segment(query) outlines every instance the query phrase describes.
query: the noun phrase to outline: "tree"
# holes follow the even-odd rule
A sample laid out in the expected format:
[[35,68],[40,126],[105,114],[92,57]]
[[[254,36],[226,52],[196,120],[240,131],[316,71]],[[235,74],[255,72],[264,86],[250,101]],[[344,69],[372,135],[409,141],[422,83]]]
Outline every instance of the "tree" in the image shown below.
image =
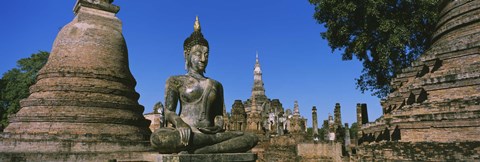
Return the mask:
[[[325,129],[323,127],[321,128],[317,128],[318,130],[318,138],[321,140],[326,140],[324,139],[323,138],[325,133]],[[307,130],[307,135],[312,135],[313,138],[313,129],[312,127],[308,127]]]
[[430,43],[429,39],[433,33],[437,19],[437,13],[441,0],[308,0],[315,8],[314,17],[319,24],[323,24],[327,30],[321,33],[321,37],[327,40],[332,51],[341,50],[342,60],[352,60],[353,56],[363,63],[363,68],[362,73],[356,80],[357,89],[360,89],[362,93],[369,91],[375,96],[381,98],[386,96],[389,92],[393,91],[390,86],[390,82],[402,69],[406,67],[429,47]]
[[349,130],[351,140],[352,139],[357,139],[357,133],[359,129],[358,126],[357,122],[356,122],[352,123],[352,124]]
[[8,116],[15,113],[20,109],[20,105],[19,101],[24,98],[28,97],[29,93],[29,87],[35,83],[37,74],[40,69],[46,64],[49,54],[49,53],[44,51],[40,51],[37,53],[32,55],[28,58],[24,58],[17,61],[17,68],[14,68],[4,73],[0,81],[0,131],[8,125]]

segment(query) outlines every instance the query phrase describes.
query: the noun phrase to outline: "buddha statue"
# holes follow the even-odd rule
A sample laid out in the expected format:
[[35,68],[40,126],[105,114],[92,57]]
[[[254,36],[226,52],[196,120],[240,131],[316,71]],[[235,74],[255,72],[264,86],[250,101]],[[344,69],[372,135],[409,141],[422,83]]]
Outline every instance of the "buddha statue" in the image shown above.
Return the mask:
[[[185,75],[173,76],[167,80],[165,90],[165,102],[164,113],[166,122],[171,123],[174,127],[162,127],[151,134],[151,143],[154,148],[161,153],[191,153],[195,154],[216,153],[235,153],[246,152],[255,146],[258,141],[258,137],[254,134],[243,132],[232,132],[224,130],[223,109],[224,102],[223,93],[223,87],[220,82],[204,76],[205,70],[208,63],[209,49],[208,41],[203,36],[197,16],[194,26],[194,31],[184,42],[184,48],[185,66],[188,72]],[[177,102],[180,102],[180,109],[177,115]]]

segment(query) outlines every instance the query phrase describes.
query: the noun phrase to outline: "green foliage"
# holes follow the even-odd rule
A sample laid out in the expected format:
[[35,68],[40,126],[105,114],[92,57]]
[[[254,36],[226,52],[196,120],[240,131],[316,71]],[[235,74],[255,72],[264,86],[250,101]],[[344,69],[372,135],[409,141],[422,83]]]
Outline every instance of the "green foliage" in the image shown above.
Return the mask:
[[322,127],[323,128],[320,128],[318,132],[319,132],[318,138],[321,140],[326,140],[328,139],[324,139],[326,132],[327,134],[327,129],[326,129]]
[[[324,135],[325,131],[326,130],[322,128],[318,128],[318,134],[319,132],[318,137],[320,140],[323,140]],[[307,129],[307,135],[312,136],[313,134],[313,129],[314,128],[310,127],[308,128]],[[313,136],[312,138],[314,138]]]
[[8,125],[8,116],[15,113],[20,109],[20,105],[19,101],[24,98],[28,97],[29,93],[29,87],[35,83],[37,74],[40,69],[44,66],[48,58],[49,52],[40,51],[39,53],[33,54],[28,58],[24,58],[17,61],[17,67],[10,70],[3,74],[3,76],[0,80],[0,131]]
[[359,128],[358,129],[358,125],[355,121],[354,124],[353,122],[349,130],[351,140],[352,139],[356,139],[358,130]]
[[307,133],[308,135],[312,135],[313,133],[313,128],[312,127],[308,127],[307,129]]
[[441,0],[308,0],[315,8],[314,17],[318,23],[323,24],[328,31],[321,33],[321,37],[328,40],[329,45],[332,49],[332,52],[336,50],[343,50],[342,57],[343,60],[350,60],[355,56],[359,61],[363,62],[363,68],[362,73],[356,80],[357,87],[361,92],[370,91],[375,96],[380,97],[384,97],[391,91],[390,82],[402,69],[410,65],[412,61],[425,51],[430,45],[429,39],[433,33],[437,19],[437,13]]

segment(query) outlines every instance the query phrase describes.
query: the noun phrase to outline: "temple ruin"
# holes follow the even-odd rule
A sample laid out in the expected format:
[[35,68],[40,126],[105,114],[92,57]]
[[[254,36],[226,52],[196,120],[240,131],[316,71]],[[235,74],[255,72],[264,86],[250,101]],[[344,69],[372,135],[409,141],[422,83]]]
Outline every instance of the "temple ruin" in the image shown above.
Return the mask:
[[391,84],[394,89],[381,103],[384,115],[372,122],[368,122],[368,117],[366,111],[366,105],[360,105],[357,109],[358,124],[362,124],[359,133],[358,160],[372,161],[397,160],[429,161],[444,160],[478,160],[480,145],[480,107],[479,103],[480,99],[480,54],[480,1],[476,0],[443,1],[439,20],[432,38],[432,44],[428,51],[414,62],[393,80]]
[[232,107],[230,116],[226,117],[228,120],[227,130],[235,130],[251,132],[261,135],[272,136],[280,136],[288,133],[291,134],[305,134],[308,120],[300,115],[299,106],[297,101],[295,101],[293,111],[290,109],[285,109],[279,99],[270,99],[265,95],[265,91],[259,59],[257,53],[254,69],[254,82],[250,98],[245,101],[237,100],[236,99]]

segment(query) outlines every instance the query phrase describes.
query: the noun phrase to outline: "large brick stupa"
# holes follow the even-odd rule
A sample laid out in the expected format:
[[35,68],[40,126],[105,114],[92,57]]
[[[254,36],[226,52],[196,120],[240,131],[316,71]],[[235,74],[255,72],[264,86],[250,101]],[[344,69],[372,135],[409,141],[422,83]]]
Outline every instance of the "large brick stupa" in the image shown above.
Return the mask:
[[0,161],[16,160],[39,161],[92,161],[104,159],[143,159],[135,153],[149,151],[149,137],[151,133],[148,127],[150,122],[143,117],[144,107],[138,104],[139,95],[134,89],[136,82],[129,69],[127,45],[122,34],[122,22],[116,17],[119,7],[112,4],[113,0],[78,0],[74,7],[75,19],[62,28],[55,41],[47,63],[38,73],[36,84],[30,87],[30,96],[21,101],[21,108],[18,113],[10,118],[10,123],[0,138]]

